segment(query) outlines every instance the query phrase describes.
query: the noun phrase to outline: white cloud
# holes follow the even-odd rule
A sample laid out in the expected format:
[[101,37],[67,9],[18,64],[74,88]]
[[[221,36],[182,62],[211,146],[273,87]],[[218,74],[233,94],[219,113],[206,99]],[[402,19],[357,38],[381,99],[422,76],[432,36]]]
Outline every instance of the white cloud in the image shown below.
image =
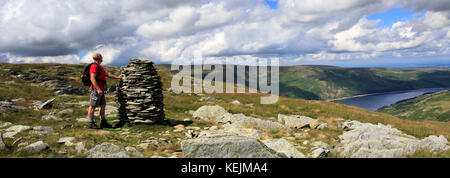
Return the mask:
[[[90,54],[94,52],[103,52],[105,64],[122,64],[132,57],[144,56],[160,62],[168,62],[182,58],[192,57],[195,51],[200,51],[208,59],[215,59],[223,57],[246,56],[250,58],[261,58],[271,56],[280,56],[286,63],[304,60],[324,60],[329,59],[342,60],[359,58],[363,59],[381,56],[415,56],[446,55],[450,54],[450,4],[445,0],[437,0],[432,3],[424,0],[413,0],[409,1],[397,0],[279,0],[278,5],[279,9],[275,10],[265,5],[263,0],[252,0],[248,1],[236,0],[211,1],[207,3],[203,0],[188,1],[180,0],[158,0],[150,2],[143,0],[122,0],[118,1],[100,0],[96,1],[80,0],[59,1],[55,0],[9,0],[0,2],[0,33],[5,35],[0,36],[0,53],[11,62],[61,61],[69,63],[90,62]],[[395,23],[392,28],[381,29],[376,27],[377,20],[367,20],[365,16],[399,7],[416,11],[427,10],[423,17]],[[88,55],[78,60],[76,55],[81,50],[89,50]]]

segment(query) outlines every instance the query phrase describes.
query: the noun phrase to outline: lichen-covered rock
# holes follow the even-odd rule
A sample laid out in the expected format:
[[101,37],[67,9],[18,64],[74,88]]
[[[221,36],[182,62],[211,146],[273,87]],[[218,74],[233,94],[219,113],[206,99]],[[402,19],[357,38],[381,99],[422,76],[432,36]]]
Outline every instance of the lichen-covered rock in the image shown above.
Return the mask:
[[225,109],[217,105],[215,106],[203,106],[198,109],[194,112],[192,116],[195,118],[205,119],[209,119],[214,121],[217,120],[222,119],[224,115],[228,113]]
[[23,131],[26,131],[32,129],[32,127],[23,125],[14,125],[16,126],[12,126],[7,129],[6,128],[6,132],[19,132],[19,133]]
[[313,150],[309,156],[309,157],[314,158],[322,158],[327,157],[329,152],[331,151],[326,149],[321,148],[317,148]]
[[61,111],[57,113],[57,116],[63,117],[61,116],[67,116],[73,113],[75,111],[73,109],[69,108],[70,109],[66,109]]
[[433,135],[430,136],[425,138],[420,141],[420,144],[421,148],[426,148],[434,152],[444,152],[448,150],[449,148],[448,144],[448,140],[442,135],[438,137]]
[[20,152],[24,152],[30,154],[37,154],[43,151],[48,149],[49,147],[50,146],[42,141],[38,141],[38,142],[33,143],[25,147],[19,149],[18,151]]
[[106,142],[99,145],[98,145],[88,151],[87,156],[88,154],[88,158],[130,158],[130,154],[125,150],[125,148],[109,143],[106,143]]
[[230,118],[231,123],[236,127],[246,127],[255,128],[263,130],[281,130],[286,128],[281,124],[280,123],[268,120],[258,119],[260,118],[249,117],[242,114],[233,114]]
[[278,121],[282,123],[286,126],[292,128],[302,128],[307,127],[311,124],[317,122],[317,120],[306,116],[293,115],[289,116],[281,114],[279,114],[278,117]]
[[128,147],[125,148],[126,151],[132,155],[138,157],[144,157],[144,155],[135,148],[133,147],[128,146]]
[[279,153],[285,154],[287,156],[291,158],[305,158],[305,155],[301,152],[297,150],[294,146],[284,139],[277,139],[273,140],[264,140],[262,141],[265,145]]
[[49,134],[49,133],[53,132],[53,128],[52,127],[44,126],[35,126],[30,133],[36,135],[42,135]]
[[201,137],[193,139],[185,140],[181,142],[183,154],[183,157],[188,158],[281,158],[286,157],[286,155],[278,153],[261,143],[255,139],[238,136],[223,135],[223,136]]
[[341,157],[362,158],[390,158],[405,157],[412,154],[419,149],[428,149],[432,151],[440,152],[448,150],[448,141],[442,135],[441,137],[431,136],[424,139],[420,140],[412,136],[407,135],[396,129],[386,125],[380,124],[361,123],[357,121],[347,121],[342,125],[347,129],[353,129],[346,132],[339,137],[341,141],[341,146],[337,148],[337,151]]

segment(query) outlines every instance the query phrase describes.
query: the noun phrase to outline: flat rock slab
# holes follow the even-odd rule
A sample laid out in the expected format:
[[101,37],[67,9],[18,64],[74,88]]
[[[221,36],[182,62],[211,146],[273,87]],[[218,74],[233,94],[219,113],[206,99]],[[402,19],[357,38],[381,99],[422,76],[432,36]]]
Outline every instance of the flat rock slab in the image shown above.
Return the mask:
[[43,109],[47,109],[51,108],[52,104],[52,102],[57,98],[53,98],[51,99],[50,99],[43,103],[38,107],[39,110]]
[[6,128],[6,132],[19,132],[26,131],[32,129],[32,127],[23,125],[14,125],[16,126],[12,126],[7,129]]
[[56,142],[60,144],[65,144],[67,142],[71,142],[76,139],[73,137],[63,137],[61,138]]
[[194,139],[185,140],[181,142],[182,147],[183,157],[188,158],[285,158],[286,156],[275,151],[271,149],[255,139],[238,136],[226,135],[222,136],[203,137]]
[[273,140],[264,140],[262,141],[265,145],[279,153],[285,154],[287,157],[294,158],[305,158],[305,155],[301,152],[297,150],[294,146],[284,139],[277,139]]
[[44,126],[35,126],[30,133],[32,134],[39,135],[44,135],[49,134],[53,132],[53,128],[52,127]]
[[127,152],[125,148],[109,143],[106,143],[106,142],[99,145],[98,145],[88,151],[87,156],[89,158],[130,158],[130,154]]

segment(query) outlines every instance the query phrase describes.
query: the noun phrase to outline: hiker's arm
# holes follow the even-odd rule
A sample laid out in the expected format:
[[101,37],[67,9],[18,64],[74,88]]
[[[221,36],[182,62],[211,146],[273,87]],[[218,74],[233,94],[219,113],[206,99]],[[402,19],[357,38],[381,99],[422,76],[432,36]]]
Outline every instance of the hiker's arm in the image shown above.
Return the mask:
[[104,94],[103,93],[103,92],[100,88],[96,80],[97,73],[91,73],[90,75],[91,81],[94,86],[97,90],[97,93],[100,95]]
[[116,76],[118,75],[114,75],[108,72],[106,72],[106,76],[110,78],[117,79],[121,79],[122,77],[122,75]]

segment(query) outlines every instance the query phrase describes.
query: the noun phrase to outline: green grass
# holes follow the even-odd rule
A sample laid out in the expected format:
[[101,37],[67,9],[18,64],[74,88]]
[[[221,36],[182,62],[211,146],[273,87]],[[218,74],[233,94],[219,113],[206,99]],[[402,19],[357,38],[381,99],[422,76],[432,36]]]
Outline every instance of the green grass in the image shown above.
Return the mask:
[[[131,127],[126,126],[119,130],[114,129],[92,130],[87,128],[87,123],[77,123],[76,118],[85,118],[87,114],[87,106],[75,105],[71,108],[75,109],[72,115],[64,117],[62,121],[41,121],[41,117],[53,111],[59,111],[63,109],[59,104],[64,103],[75,103],[89,100],[89,96],[56,96],[51,92],[40,86],[34,86],[27,82],[13,78],[9,75],[0,73],[0,100],[6,99],[25,98],[26,102],[18,104],[27,107],[31,106],[32,100],[44,101],[53,97],[57,98],[54,103],[54,109],[38,111],[28,109],[14,113],[10,113],[0,116],[0,122],[11,122],[15,125],[20,124],[34,126],[51,126],[58,135],[33,136],[22,133],[14,138],[23,137],[23,142],[31,143],[41,140],[50,145],[51,151],[42,154],[29,156],[18,153],[14,150],[0,153],[0,157],[65,157],[76,154],[74,148],[57,144],[56,141],[63,136],[69,136],[77,138],[75,142],[82,141],[88,149],[104,142],[109,142],[117,145],[135,147],[143,140],[151,137],[164,138],[171,141],[171,145],[163,147],[151,147],[146,150],[140,150],[147,158],[156,153],[160,155],[167,155],[181,148],[179,140],[186,139],[183,133],[175,133],[173,128],[166,125],[139,125]],[[268,105],[259,104],[262,93],[250,94],[205,94],[209,96],[226,101],[221,103],[198,102],[202,96],[191,96],[187,94],[177,94],[169,93],[166,89],[170,87],[172,74],[165,70],[159,70],[164,89],[164,100],[166,117],[171,119],[182,120],[186,118],[192,119],[189,110],[196,110],[203,105],[217,105],[221,106],[231,113],[242,113],[246,115],[266,119],[277,118],[278,113],[289,115],[303,115],[315,118],[330,125],[329,129],[319,131],[312,130],[298,139],[291,141],[294,145],[300,145],[305,140],[320,140],[332,145],[332,139],[336,139],[343,131],[337,128],[337,120],[341,118],[348,120],[356,120],[364,122],[389,124],[408,134],[421,138],[431,135],[443,135],[450,139],[450,123],[446,122],[405,120],[386,114],[370,111],[355,107],[330,102],[298,99],[294,98],[280,97],[276,104]],[[31,68],[40,69],[42,74],[49,75],[54,72],[44,71],[55,64],[14,64],[1,64],[14,69],[26,71]],[[60,65],[71,74],[75,75],[80,69],[79,65]],[[273,138],[280,138],[286,136],[292,136],[291,132],[279,131],[268,134]],[[196,126],[202,128],[213,126],[213,123],[195,120],[190,126]],[[237,105],[229,104],[234,100],[238,100],[243,104],[253,104],[253,106]],[[306,76],[315,72],[312,67],[302,75]],[[1,82],[15,80],[17,84],[6,85]],[[107,94],[107,102],[114,101],[115,96]],[[66,123],[74,126],[63,130],[59,129]],[[58,155],[57,151],[68,151],[69,155]],[[10,145],[15,139],[5,139],[6,144]],[[130,135],[123,135],[118,132],[130,131]],[[107,117],[109,121],[115,120],[119,117]],[[437,156],[449,157],[448,153]],[[80,82],[74,79],[74,86]],[[112,67],[112,71],[119,69]],[[419,153],[415,157],[422,157]],[[170,135],[165,135],[168,130]],[[67,75],[68,79],[73,75]],[[292,77],[291,82],[296,78]],[[98,122],[98,113],[96,115]]]

